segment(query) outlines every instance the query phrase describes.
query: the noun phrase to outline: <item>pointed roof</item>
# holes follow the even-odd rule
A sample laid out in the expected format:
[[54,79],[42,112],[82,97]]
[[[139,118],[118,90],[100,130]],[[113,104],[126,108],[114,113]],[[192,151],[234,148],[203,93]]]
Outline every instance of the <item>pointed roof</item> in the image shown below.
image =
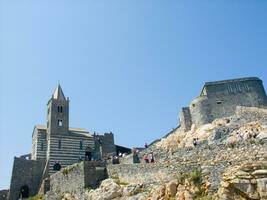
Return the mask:
[[63,92],[61,87],[59,83],[53,95],[54,100],[55,99],[62,100],[66,100],[66,99]]

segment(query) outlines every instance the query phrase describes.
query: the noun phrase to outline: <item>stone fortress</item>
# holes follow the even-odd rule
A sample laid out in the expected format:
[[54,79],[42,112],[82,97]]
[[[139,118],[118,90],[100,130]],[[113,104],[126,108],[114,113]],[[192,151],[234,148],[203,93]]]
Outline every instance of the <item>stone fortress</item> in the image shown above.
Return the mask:
[[208,82],[204,85],[200,95],[192,101],[189,107],[183,107],[180,116],[180,126],[186,130],[190,130],[192,124],[199,126],[204,124],[211,123],[214,119],[219,118],[228,117],[234,114],[237,106],[258,107],[267,106],[267,99],[265,91],[263,85],[262,81],[258,78],[254,77],[247,77],[249,78],[244,78],[211,82]]
[[15,157],[14,160],[13,169],[9,193],[9,200],[15,200],[21,197],[27,197],[35,195],[39,191],[42,181],[62,168],[69,166],[83,160],[99,160],[105,157],[116,154],[117,147],[114,143],[114,138],[113,133],[105,133],[104,135],[90,134],[86,129],[69,127],[69,99],[65,97],[60,85],[58,85],[50,100],[47,102],[47,116],[46,125],[35,125],[32,135],[32,150],[31,154],[24,155],[20,157]]

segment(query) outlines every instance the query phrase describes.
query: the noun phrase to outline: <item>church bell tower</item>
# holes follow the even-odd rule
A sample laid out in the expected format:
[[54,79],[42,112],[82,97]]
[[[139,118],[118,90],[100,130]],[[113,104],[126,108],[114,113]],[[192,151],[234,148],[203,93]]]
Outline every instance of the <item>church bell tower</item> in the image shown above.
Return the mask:
[[66,99],[62,90],[61,85],[60,87],[59,83],[53,94],[51,99],[48,101],[47,106],[47,131],[48,135],[58,135],[65,134],[68,132],[69,128],[69,99]]

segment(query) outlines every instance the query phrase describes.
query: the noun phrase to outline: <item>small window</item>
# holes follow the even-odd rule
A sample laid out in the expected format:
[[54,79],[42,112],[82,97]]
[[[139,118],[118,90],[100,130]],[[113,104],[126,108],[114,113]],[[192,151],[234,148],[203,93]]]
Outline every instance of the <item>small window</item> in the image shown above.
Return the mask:
[[84,142],[80,141],[80,150],[84,149],[83,148],[83,143]]
[[195,107],[195,104],[192,104],[192,107]]
[[217,101],[218,106],[219,105],[223,103],[221,101]]
[[60,112],[60,106],[57,107],[58,113]]
[[63,125],[63,121],[62,120],[58,120],[58,126],[62,127]]
[[61,140],[59,140],[58,143],[58,149],[61,149]]

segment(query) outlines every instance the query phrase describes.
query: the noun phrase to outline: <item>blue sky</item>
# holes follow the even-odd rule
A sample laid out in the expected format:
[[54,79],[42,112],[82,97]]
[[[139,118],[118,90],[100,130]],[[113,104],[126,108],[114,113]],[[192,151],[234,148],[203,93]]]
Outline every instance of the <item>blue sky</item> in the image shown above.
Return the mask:
[[166,0],[76,0],[48,0],[44,1],[26,0],[0,0],[0,188],[8,188],[12,169],[13,157],[31,152],[31,134],[35,124],[45,124],[46,105],[59,80],[66,96],[70,97],[70,126],[75,127],[83,127],[90,131],[105,132],[114,131],[116,143],[127,147],[142,146],[162,136],[178,125],[178,115],[182,106],[186,106],[194,97],[198,96],[205,81],[251,76],[257,76],[267,83],[267,0],[227,0],[223,1],[211,0]]

